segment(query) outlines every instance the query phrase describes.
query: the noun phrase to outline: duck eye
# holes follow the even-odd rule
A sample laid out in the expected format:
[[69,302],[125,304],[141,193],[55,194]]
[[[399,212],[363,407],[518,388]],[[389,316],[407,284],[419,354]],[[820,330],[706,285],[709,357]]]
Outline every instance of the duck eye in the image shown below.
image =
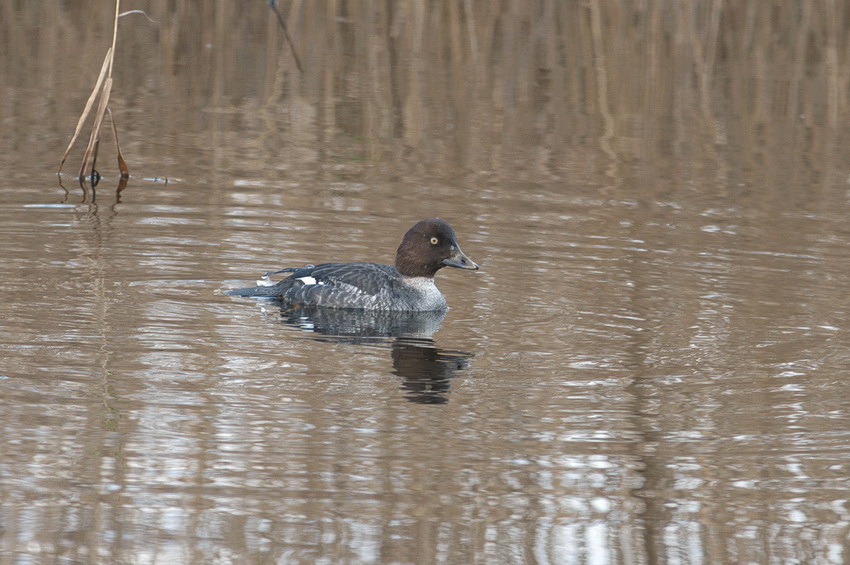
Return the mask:
[[430,242],[433,245],[437,245],[439,242],[438,238],[436,237],[431,237]]

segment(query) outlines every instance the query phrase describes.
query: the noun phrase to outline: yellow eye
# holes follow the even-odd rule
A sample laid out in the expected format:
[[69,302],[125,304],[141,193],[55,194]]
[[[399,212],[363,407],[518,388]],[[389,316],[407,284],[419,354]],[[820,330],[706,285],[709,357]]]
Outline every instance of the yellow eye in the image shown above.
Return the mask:
[[439,242],[438,238],[436,237],[431,237],[430,242],[433,245],[437,245]]

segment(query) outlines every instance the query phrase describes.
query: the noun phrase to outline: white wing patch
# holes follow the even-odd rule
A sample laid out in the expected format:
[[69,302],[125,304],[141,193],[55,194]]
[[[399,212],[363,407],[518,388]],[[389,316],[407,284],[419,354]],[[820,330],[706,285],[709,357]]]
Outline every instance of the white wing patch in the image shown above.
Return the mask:
[[317,281],[314,277],[310,276],[306,276],[298,279],[296,279],[300,281],[305,285],[325,284],[322,282],[317,282]]

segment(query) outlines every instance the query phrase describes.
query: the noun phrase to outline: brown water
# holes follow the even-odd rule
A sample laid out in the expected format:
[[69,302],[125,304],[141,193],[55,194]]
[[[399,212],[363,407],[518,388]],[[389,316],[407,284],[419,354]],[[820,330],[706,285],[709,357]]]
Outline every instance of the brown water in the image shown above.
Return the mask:
[[[132,178],[120,193],[110,133],[103,135],[96,192],[83,191],[73,178],[81,149],[74,152],[59,187],[54,173],[110,42],[112,12],[101,3],[6,3],[0,6],[0,262],[0,430],[0,564],[59,563],[850,563],[850,360],[848,278],[850,259],[850,13],[843,3],[638,3],[642,7],[538,1],[432,3],[282,2],[304,72],[300,73],[267,2],[150,2],[140,3],[155,24],[136,14],[121,19],[111,104]],[[464,249],[483,270],[441,272],[437,279],[451,306],[445,318],[299,318],[270,305],[220,294],[271,269],[327,260],[390,261],[403,232],[418,219],[437,215],[452,221]]]

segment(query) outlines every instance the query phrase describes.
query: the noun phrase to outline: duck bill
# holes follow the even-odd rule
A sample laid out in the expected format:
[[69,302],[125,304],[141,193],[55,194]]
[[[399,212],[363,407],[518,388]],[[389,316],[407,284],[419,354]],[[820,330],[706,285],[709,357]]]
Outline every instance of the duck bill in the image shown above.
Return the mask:
[[443,264],[450,267],[471,270],[478,270],[479,266],[464,253],[462,251],[459,246],[455,245],[454,244],[453,249],[454,252],[452,256],[443,260]]

